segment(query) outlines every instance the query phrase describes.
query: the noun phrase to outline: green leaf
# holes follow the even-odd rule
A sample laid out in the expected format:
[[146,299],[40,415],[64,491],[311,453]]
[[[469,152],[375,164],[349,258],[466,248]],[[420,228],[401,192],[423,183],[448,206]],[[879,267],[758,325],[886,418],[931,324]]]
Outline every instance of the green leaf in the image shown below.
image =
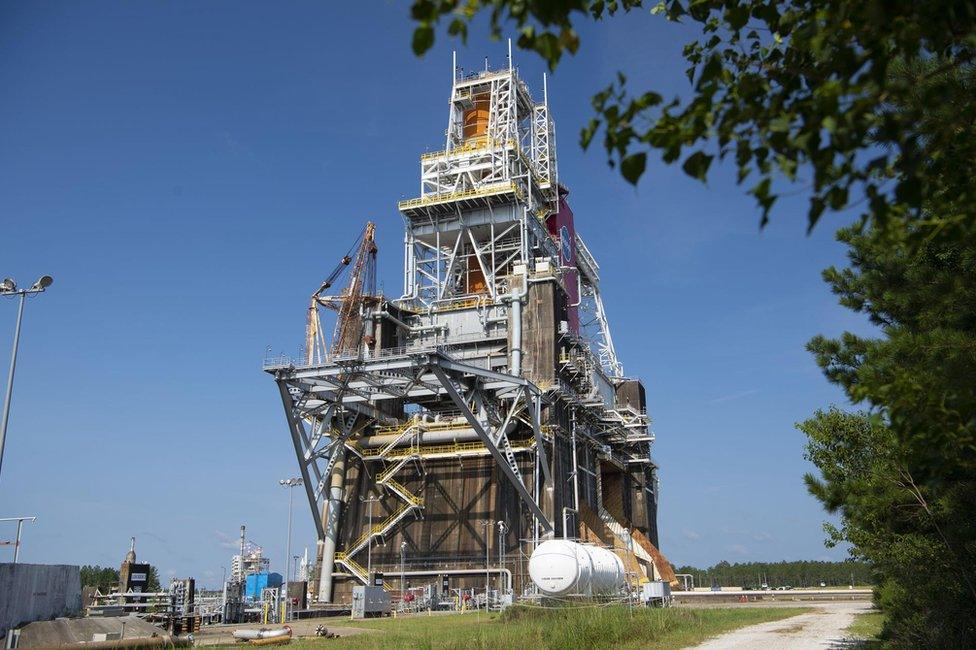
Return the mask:
[[771,132],[778,133],[789,132],[792,121],[792,115],[788,113],[778,116],[769,122],[769,129]]
[[828,194],[828,201],[832,210],[841,210],[847,204],[848,198],[848,191],[846,187],[834,186]]
[[723,68],[721,57],[718,53],[713,53],[703,67],[696,87],[699,91],[703,86],[719,76]]
[[581,146],[584,150],[588,148],[595,134],[601,123],[600,119],[592,118],[581,132],[580,142]]
[[682,168],[686,174],[701,181],[705,181],[709,168],[714,156],[708,155],[701,151],[697,151],[687,158],[683,164]]
[[645,170],[646,164],[646,153],[642,152],[627,156],[621,162],[621,172],[625,179],[635,186]]
[[415,55],[420,56],[426,53],[433,45],[435,36],[433,27],[426,25],[421,25],[416,28],[413,35],[412,48]]

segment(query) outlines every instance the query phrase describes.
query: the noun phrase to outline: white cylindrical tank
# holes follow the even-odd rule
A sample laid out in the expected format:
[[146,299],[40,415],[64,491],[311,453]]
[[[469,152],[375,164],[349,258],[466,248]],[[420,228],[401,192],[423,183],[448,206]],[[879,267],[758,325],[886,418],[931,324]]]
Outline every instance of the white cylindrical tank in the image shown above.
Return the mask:
[[623,588],[626,580],[624,567],[620,558],[612,552],[600,547],[580,544],[572,541],[555,539],[546,541],[539,545],[532,554],[529,561],[529,574],[535,585],[544,593],[554,596],[592,596],[613,595]]

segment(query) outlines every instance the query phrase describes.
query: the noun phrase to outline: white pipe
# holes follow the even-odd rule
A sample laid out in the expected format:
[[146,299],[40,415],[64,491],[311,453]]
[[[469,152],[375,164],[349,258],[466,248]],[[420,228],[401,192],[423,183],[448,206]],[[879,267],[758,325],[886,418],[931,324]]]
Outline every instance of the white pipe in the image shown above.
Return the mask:
[[511,291],[499,298],[504,302],[510,302],[512,321],[511,329],[512,341],[511,349],[510,374],[521,377],[522,353],[522,300],[527,294],[529,281],[526,275],[522,275],[521,289],[517,291]]
[[576,270],[577,288],[577,301],[569,305],[571,307],[579,307],[582,303],[582,295],[583,295],[581,283],[581,275],[578,269]]
[[562,510],[563,514],[563,519],[564,539],[568,540],[569,538],[567,532],[567,516],[568,512],[573,512],[578,514],[579,511],[575,508],[564,507]]
[[386,310],[382,310],[373,313],[371,316],[374,320],[383,316],[401,328],[412,333],[418,333],[426,331],[434,331],[447,329],[447,324],[438,324],[414,326],[410,326],[401,320],[395,317]]
[[[456,570],[415,570],[398,572],[384,571],[383,576],[413,576],[436,575],[483,575],[486,571],[483,569],[460,569]],[[504,568],[489,568],[486,572],[503,574],[506,576],[507,587],[507,591],[511,591],[513,582],[511,570]]]
[[517,376],[521,376],[522,372],[521,366],[522,358],[522,305],[521,298],[514,298],[511,303],[512,307],[512,338],[511,361],[511,374]]
[[578,514],[579,502],[578,464],[576,437],[576,414],[574,409],[571,418],[571,425],[572,429],[571,434],[572,453],[573,475],[574,503]]
[[335,451],[339,456],[334,466],[330,477],[329,498],[327,502],[326,524],[325,537],[323,541],[323,549],[318,596],[319,602],[331,602],[332,594],[332,580],[340,517],[344,494],[346,451],[344,447]]
[[[437,431],[422,433],[418,442],[422,444],[450,442],[462,442],[477,441],[481,439],[471,427],[458,427],[460,428],[446,431]],[[358,444],[365,448],[374,448],[384,446],[400,438],[400,441],[394,448],[413,444],[412,436],[402,436],[398,434],[384,434],[360,437]],[[506,430],[506,434],[511,433],[515,428],[517,423],[512,420]]]
[[264,628],[256,630],[252,629],[246,629],[236,630],[231,634],[235,639],[246,640],[267,639],[287,636],[291,637],[291,628],[287,626],[279,629],[268,629]]

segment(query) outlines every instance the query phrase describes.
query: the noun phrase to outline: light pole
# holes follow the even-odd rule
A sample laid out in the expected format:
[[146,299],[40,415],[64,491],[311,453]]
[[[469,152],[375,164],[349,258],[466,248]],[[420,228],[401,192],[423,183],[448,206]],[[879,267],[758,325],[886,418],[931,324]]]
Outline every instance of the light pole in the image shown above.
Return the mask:
[[12,392],[24,306],[28,295],[44,292],[53,282],[53,277],[46,275],[38,279],[30,289],[18,289],[15,282],[9,278],[5,278],[0,284],[0,296],[20,296],[19,304],[9,371],[2,417],[0,421],[0,470],[2,470],[2,460],[11,400]]
[[289,500],[286,549],[285,562],[284,560],[286,574],[284,586],[285,600],[285,611],[284,613],[285,623],[288,619],[288,613],[290,602],[289,594],[290,572],[290,563],[288,558],[291,554],[290,550],[292,526],[292,503],[293,505],[292,490],[294,487],[303,485],[303,479],[295,477],[278,481],[280,486],[288,488]]
[[489,520],[485,520],[483,524],[485,531],[486,559],[485,572],[486,579],[485,586],[485,613],[488,614],[489,610],[489,585],[490,579],[489,575],[490,559],[489,550],[491,534],[490,532],[490,528],[493,522]]
[[507,531],[507,526],[503,520],[497,521],[499,545],[499,591],[501,591],[503,582],[502,579],[504,565],[505,547],[505,534]]
[[400,578],[400,610],[403,611],[404,595],[404,584],[405,558],[405,554],[407,546],[407,542],[402,540],[400,548],[400,563],[401,567]]
[[368,518],[367,541],[367,580],[371,585],[371,542],[373,534],[372,518],[373,504],[381,500],[373,495],[367,498],[360,497],[360,501],[364,503],[368,503]]
[[17,521],[17,527],[16,538],[14,544],[14,552],[13,565],[18,562],[21,543],[23,521],[29,521],[34,522],[37,517],[32,516],[28,517],[22,517],[0,518],[0,522],[5,521]]

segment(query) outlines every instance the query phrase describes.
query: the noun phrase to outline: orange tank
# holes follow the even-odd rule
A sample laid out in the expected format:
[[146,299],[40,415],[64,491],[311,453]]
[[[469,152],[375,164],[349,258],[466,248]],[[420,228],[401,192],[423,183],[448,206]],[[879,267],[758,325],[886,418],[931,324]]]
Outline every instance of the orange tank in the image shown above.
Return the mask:
[[480,138],[485,136],[487,132],[489,117],[489,109],[490,95],[485,94],[474,97],[473,107],[464,112],[463,131],[463,136],[466,141],[475,138]]
[[466,293],[473,294],[481,294],[488,293],[488,288],[484,274],[476,261],[470,259],[467,280],[467,289]]

